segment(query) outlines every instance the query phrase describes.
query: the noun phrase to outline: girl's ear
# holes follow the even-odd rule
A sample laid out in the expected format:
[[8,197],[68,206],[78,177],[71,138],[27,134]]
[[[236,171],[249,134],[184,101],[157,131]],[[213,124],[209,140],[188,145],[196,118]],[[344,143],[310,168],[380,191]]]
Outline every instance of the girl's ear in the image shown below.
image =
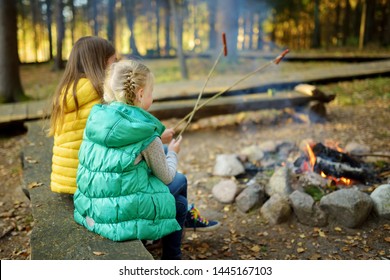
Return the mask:
[[143,90],[144,92],[143,88],[140,88],[138,92],[138,95],[141,99],[143,95]]

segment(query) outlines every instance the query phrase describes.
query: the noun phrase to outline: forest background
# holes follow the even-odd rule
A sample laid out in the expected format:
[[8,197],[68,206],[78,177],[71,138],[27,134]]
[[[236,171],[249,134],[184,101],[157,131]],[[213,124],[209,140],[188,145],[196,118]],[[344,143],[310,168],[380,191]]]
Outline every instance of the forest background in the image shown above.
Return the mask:
[[0,103],[25,100],[25,92],[20,82],[19,65],[24,64],[52,62],[52,70],[61,70],[75,41],[82,36],[92,35],[104,37],[114,44],[119,55],[146,58],[179,58],[178,70],[182,79],[189,78],[186,60],[189,56],[208,56],[215,55],[222,43],[219,35],[224,31],[228,37],[229,62],[235,63],[242,53],[249,51],[271,52],[279,50],[287,46],[295,52],[305,52],[309,50],[339,52],[375,52],[387,50],[390,44],[390,0],[289,0],[155,0],[149,1],[129,0],[1,0],[0,8]]

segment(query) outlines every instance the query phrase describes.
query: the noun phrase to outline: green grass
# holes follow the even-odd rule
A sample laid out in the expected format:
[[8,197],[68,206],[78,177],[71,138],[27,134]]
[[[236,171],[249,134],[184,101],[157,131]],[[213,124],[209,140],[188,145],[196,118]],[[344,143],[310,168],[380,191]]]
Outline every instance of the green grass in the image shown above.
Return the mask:
[[337,97],[334,102],[338,105],[345,106],[357,105],[362,104],[368,101],[390,102],[390,78],[386,77],[380,77],[378,78],[350,81],[346,82],[342,82],[321,86],[321,89],[327,92],[331,92],[335,93]]

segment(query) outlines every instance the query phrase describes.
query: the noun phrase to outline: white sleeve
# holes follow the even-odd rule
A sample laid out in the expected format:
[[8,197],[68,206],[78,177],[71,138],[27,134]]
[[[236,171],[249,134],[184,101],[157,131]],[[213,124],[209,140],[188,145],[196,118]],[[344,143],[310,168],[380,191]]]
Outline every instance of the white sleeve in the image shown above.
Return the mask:
[[145,150],[141,152],[142,155],[146,161],[153,174],[163,182],[167,184],[171,183],[176,174],[178,161],[177,154],[173,151],[168,151],[167,155],[165,155],[162,141],[158,136]]

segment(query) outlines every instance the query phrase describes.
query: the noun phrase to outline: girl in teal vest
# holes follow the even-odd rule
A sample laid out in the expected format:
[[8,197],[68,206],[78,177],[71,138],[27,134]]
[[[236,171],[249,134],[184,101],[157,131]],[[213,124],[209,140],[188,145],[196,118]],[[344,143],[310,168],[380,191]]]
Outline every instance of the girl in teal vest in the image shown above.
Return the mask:
[[87,122],[82,143],[79,152],[79,165],[77,175],[77,188],[74,198],[75,209],[74,214],[75,221],[89,230],[115,241],[121,241],[134,239],[155,240],[162,238],[163,247],[161,259],[181,259],[181,238],[188,207],[187,202],[187,182],[185,177],[176,171],[178,162],[177,155],[180,149],[181,139],[171,141],[166,155],[160,138],[165,128],[159,120],[147,112],[153,101],[152,95],[154,79],[153,75],[146,66],[135,61],[121,61],[111,65],[104,86],[104,99],[107,104],[95,105],[92,109]]

